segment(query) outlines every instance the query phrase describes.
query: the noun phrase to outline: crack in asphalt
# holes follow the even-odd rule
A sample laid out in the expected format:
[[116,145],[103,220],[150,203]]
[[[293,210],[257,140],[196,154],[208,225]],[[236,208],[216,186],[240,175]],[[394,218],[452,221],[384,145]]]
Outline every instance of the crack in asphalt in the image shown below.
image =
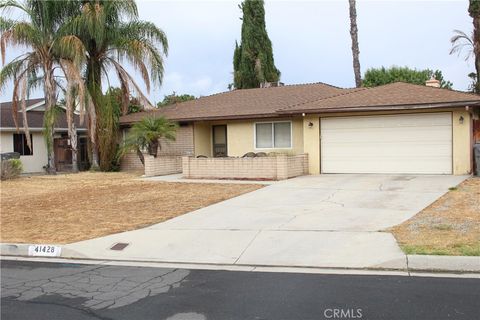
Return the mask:
[[[107,317],[102,316],[89,309],[85,308],[72,306],[72,305],[55,302],[47,301],[49,302],[41,301],[25,301],[25,303],[41,305],[50,305],[63,307],[74,310],[78,311],[96,319],[103,320],[113,320],[113,318]],[[10,298],[9,300],[15,300]]]
[[189,274],[189,270],[175,269],[162,269],[146,270],[139,267],[129,268],[127,274],[124,267],[117,266],[99,266],[95,267],[80,267],[80,270],[72,270],[72,268],[56,268],[55,276],[45,277],[46,268],[40,268],[33,270],[26,268],[13,270],[8,268],[2,269],[1,280],[1,297],[24,301],[32,301],[43,296],[54,295],[59,295],[66,298],[84,298],[83,307],[93,309],[116,308],[130,304],[147,297],[167,292],[181,284]]

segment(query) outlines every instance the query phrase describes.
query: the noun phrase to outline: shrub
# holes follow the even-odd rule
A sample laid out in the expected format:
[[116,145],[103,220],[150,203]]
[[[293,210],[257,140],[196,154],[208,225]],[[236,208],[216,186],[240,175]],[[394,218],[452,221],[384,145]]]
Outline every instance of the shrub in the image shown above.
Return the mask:
[[5,160],[1,161],[1,180],[3,180],[15,178],[19,176],[23,169],[21,161],[18,159],[8,159],[10,160]]

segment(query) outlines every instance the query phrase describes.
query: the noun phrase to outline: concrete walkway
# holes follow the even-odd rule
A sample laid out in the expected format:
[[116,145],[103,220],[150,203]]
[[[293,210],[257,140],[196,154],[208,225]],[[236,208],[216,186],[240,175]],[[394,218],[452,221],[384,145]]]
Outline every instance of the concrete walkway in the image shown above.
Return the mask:
[[[407,267],[407,260],[390,233],[379,231],[405,221],[430,204],[452,187],[464,180],[465,176],[358,175],[326,175],[301,177],[273,184],[256,191],[213,205],[147,228],[80,242],[64,246],[63,257],[183,263],[301,267],[344,268],[382,268],[403,269]],[[129,243],[123,251],[110,250],[111,246],[119,242]]]
[[142,176],[142,177],[138,179],[153,182],[163,182],[186,183],[210,183],[231,184],[254,184],[269,185],[273,184],[278,183],[278,181],[264,180],[240,180],[218,179],[187,179],[182,177],[184,176],[180,173],[181,174],[173,174],[161,176],[147,177]]

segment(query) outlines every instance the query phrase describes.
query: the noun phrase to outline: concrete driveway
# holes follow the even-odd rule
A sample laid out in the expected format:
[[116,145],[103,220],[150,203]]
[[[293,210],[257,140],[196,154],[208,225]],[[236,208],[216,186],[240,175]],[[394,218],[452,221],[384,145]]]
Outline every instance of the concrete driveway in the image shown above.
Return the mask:
[[[384,175],[348,174],[332,175],[306,176],[279,182],[256,191],[213,205],[147,228],[67,245],[64,249],[66,255],[89,258],[156,261],[169,262],[267,266],[366,268],[401,268],[406,266],[405,257],[391,234],[382,230],[405,221],[430,204],[454,186],[464,180],[466,176],[400,175]],[[113,251],[109,249],[117,241],[131,244],[122,251]]]

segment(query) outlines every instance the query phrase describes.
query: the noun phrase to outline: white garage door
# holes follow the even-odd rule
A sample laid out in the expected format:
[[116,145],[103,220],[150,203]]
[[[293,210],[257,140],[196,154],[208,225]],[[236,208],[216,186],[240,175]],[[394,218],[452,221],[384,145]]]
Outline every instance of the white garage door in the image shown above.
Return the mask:
[[321,118],[321,167],[323,173],[403,173],[436,174],[452,174],[452,117],[450,111],[441,113],[429,113],[373,116],[361,116]]

